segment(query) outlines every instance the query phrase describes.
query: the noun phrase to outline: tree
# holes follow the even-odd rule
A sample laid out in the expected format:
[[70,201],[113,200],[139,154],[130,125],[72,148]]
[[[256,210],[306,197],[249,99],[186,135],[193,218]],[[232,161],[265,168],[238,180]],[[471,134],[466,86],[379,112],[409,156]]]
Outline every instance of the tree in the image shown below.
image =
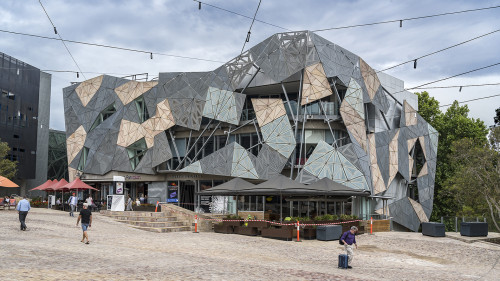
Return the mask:
[[470,215],[475,216],[479,215],[484,216],[487,214],[491,217],[492,221],[500,233],[500,228],[497,222],[500,218],[500,153],[492,148],[487,144],[479,145],[474,139],[462,139],[454,142],[451,148],[450,161],[451,159],[454,167],[454,173],[452,177],[448,178],[445,189],[449,190],[461,207],[457,215]]
[[0,175],[5,177],[9,179],[13,179],[17,171],[17,161],[11,161],[10,159],[6,159],[6,155],[7,156],[10,149],[7,143],[0,140]]
[[496,126],[500,126],[500,107],[496,109],[496,116],[494,118],[494,122]]
[[460,208],[452,194],[449,190],[444,189],[445,183],[454,173],[454,167],[450,158],[451,148],[453,142],[465,138],[472,139],[475,143],[483,145],[487,143],[487,137],[488,131],[485,125],[481,120],[468,117],[469,110],[467,105],[460,106],[456,100],[443,114],[439,107],[439,102],[432,97],[426,92],[417,93],[419,108],[418,112],[426,121],[438,131],[439,137],[434,195],[434,205],[431,220],[436,220],[442,216],[456,215]]

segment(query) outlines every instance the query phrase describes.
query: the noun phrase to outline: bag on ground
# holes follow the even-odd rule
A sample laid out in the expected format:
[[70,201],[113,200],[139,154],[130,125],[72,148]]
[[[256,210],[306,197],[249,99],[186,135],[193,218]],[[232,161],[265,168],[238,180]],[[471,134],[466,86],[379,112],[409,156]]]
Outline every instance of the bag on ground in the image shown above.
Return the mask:
[[341,268],[348,268],[348,255],[344,254],[340,254],[338,258],[338,267]]

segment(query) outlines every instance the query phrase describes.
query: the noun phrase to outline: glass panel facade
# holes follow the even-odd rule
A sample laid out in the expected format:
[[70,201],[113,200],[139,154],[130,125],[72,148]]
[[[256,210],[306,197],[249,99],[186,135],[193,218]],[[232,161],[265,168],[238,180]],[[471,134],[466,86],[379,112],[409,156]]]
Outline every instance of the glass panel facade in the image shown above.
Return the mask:
[[113,114],[116,112],[116,109],[114,104],[111,104],[111,105],[105,108],[98,116],[91,127],[90,130],[92,130],[98,126]]
[[82,151],[82,153],[79,161],[78,168],[76,168],[82,172],[85,167],[87,160],[89,149],[90,148],[84,147]]
[[134,100],[139,117],[140,122],[142,123],[148,119],[150,118],[145,102],[143,96],[140,97]]
[[129,158],[130,163],[133,169],[135,170],[141,160],[147,151],[147,147],[144,137],[133,144],[126,148]]

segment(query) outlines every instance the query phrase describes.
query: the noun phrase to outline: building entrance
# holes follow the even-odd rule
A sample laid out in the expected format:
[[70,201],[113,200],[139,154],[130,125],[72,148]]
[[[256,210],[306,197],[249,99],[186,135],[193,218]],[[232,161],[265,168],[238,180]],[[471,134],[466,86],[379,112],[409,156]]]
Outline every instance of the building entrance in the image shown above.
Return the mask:
[[194,203],[195,193],[195,182],[191,181],[187,181],[183,182],[180,182],[179,191],[179,206],[189,210],[194,211],[195,207],[195,201]]

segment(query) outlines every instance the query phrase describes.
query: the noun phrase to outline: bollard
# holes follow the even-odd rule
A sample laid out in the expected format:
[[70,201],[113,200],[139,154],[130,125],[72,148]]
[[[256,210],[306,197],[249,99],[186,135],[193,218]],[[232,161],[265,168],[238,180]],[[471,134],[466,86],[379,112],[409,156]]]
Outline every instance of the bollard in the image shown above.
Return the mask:
[[297,238],[296,242],[301,242],[300,239],[300,234],[299,236],[300,228],[300,223],[301,222],[297,221]]
[[441,218],[441,222],[443,225],[444,221],[443,217],[441,217]]
[[196,214],[195,217],[195,229],[194,233],[199,233],[198,230],[198,219]]
[[458,217],[455,217],[455,231],[457,234],[458,230],[457,232],[458,228]]
[[155,209],[155,213],[156,213],[158,208],[159,202],[160,201],[157,201]]
[[373,227],[373,217],[371,217],[370,222],[370,235],[374,234],[372,233]]

